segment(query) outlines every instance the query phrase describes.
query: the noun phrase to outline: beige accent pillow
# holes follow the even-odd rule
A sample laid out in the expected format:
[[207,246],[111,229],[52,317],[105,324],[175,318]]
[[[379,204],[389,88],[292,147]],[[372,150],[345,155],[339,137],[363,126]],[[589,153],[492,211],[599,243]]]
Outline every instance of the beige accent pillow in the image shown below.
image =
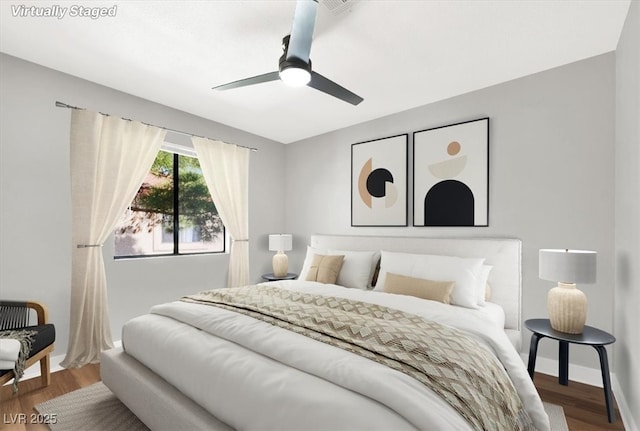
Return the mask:
[[387,273],[383,290],[385,292],[397,294],[413,296],[425,299],[441,302],[445,304],[450,304],[450,296],[455,285],[455,281],[437,281],[410,277],[391,273]]
[[490,283],[486,283],[485,290],[485,301],[489,301],[491,297],[491,288],[489,284]]
[[344,255],[314,255],[312,262],[306,277],[306,281],[315,281],[327,284],[335,284],[344,261]]

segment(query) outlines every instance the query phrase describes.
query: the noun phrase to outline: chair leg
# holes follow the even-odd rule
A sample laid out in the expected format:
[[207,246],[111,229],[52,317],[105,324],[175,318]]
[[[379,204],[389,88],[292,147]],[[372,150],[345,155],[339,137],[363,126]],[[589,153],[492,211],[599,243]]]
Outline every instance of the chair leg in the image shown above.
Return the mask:
[[50,382],[50,356],[51,355],[47,354],[40,360],[41,378],[41,379],[43,386],[49,386]]

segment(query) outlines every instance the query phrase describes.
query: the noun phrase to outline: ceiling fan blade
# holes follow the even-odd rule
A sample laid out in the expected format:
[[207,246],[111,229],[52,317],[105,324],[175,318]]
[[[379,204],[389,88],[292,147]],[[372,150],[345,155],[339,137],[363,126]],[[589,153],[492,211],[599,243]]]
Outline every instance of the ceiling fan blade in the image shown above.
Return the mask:
[[308,86],[340,99],[353,105],[357,105],[364,100],[363,98],[357,95],[327,78],[313,71],[311,73],[311,79],[307,86]]
[[286,60],[289,60],[294,57],[308,64],[311,46],[317,11],[318,4],[318,0],[298,0],[296,4],[292,28],[289,41]]
[[279,80],[279,71],[274,71],[276,72],[272,72],[256,76],[235,81],[225,84],[213,87],[213,89],[222,91],[240,87],[248,86],[265,82]]

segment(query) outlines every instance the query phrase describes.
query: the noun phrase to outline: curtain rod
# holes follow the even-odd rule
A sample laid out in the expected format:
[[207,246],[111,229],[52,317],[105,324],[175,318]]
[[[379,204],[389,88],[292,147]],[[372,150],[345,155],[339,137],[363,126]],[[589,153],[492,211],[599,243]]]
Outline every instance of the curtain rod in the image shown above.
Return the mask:
[[[160,126],[155,125],[143,122],[140,123],[150,126],[159,128],[171,132],[186,136],[197,137],[205,139],[212,139],[207,137],[193,134],[191,133],[185,132],[178,130]],[[87,108],[82,108],[73,106],[56,100],[55,105],[57,107],[63,108],[84,110]],[[249,147],[236,144],[232,144],[242,148],[247,148],[253,152],[257,152],[258,150],[257,148]],[[101,115],[111,116],[111,114],[107,114],[100,112]],[[124,120],[129,121],[134,121],[130,119],[124,118]]]

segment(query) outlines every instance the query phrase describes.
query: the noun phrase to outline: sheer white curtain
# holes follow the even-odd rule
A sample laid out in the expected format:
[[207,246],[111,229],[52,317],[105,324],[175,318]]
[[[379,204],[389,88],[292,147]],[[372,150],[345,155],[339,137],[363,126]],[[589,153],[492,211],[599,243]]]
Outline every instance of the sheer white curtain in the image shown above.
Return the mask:
[[77,367],[90,363],[99,362],[100,351],[113,347],[109,324],[106,280],[101,246],[112,232],[121,215],[132,200],[143,181],[154,160],[166,133],[163,129],[86,110],[72,109],[70,139],[72,206],[72,274],[69,342],[66,356],[61,365],[66,368]]
[[192,141],[197,154],[203,174],[221,219],[232,239],[227,286],[232,287],[241,286],[249,284],[248,203],[249,149],[226,143],[193,136]]

